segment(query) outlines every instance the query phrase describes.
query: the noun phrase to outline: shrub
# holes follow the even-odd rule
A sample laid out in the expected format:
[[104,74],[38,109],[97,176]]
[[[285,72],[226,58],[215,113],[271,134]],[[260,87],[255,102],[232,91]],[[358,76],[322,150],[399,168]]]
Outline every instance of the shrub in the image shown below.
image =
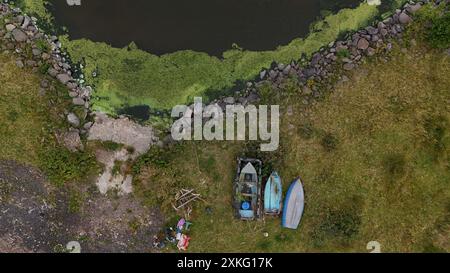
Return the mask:
[[427,39],[432,47],[441,49],[445,49],[449,47],[450,45],[450,13],[447,13],[441,17],[436,17],[431,20],[432,24],[428,33],[428,39]]
[[313,229],[311,236],[313,243],[316,247],[321,247],[329,241],[340,243],[341,245],[347,244],[358,234],[361,223],[362,222],[360,212],[359,214],[360,208],[355,206],[346,206],[336,208],[329,208],[321,220],[317,227]]
[[44,63],[38,67],[40,68],[38,69],[41,74],[46,75],[49,68],[50,68],[50,64],[46,63]]
[[46,149],[39,154],[41,167],[51,181],[58,185],[62,185],[66,182],[76,179],[83,179],[93,171],[98,166],[94,156],[85,152],[73,152],[61,147],[52,147]]
[[50,47],[47,41],[43,39],[39,39],[35,41],[35,44],[37,48],[43,52],[47,52],[46,53],[50,51]]
[[121,144],[111,141],[103,141],[105,142],[101,142],[101,146],[105,149],[111,151],[116,151],[120,149],[125,145]]
[[350,51],[347,49],[341,49],[336,53],[337,57],[338,57],[342,59],[343,58],[349,58],[350,56]]
[[450,14],[446,9],[446,5],[441,3],[438,7],[434,7],[434,6],[430,4],[423,7],[417,14],[414,21],[413,25],[409,27],[408,31],[411,35],[417,36],[426,42],[434,48],[444,49],[450,47]]

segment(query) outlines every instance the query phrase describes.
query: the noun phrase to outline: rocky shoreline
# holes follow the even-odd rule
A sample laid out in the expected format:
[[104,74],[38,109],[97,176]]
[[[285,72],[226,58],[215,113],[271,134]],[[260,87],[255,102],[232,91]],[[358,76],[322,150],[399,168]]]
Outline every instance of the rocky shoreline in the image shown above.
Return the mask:
[[[211,101],[210,105],[216,104],[225,109],[226,105],[237,104],[245,106],[249,104],[257,104],[261,97],[259,90],[261,86],[268,85],[274,89],[280,91],[287,80],[294,78],[302,91],[301,98],[303,104],[308,105],[332,88],[336,74],[341,80],[345,80],[341,72],[353,70],[363,62],[364,58],[388,52],[392,49],[393,41],[401,40],[406,25],[412,22],[414,13],[418,11],[429,0],[407,2],[402,9],[398,9],[391,17],[348,35],[346,39],[333,42],[312,55],[309,62],[303,59],[286,64],[278,63],[273,63],[272,68],[261,71],[257,80],[248,82],[245,89],[232,96],[224,97]],[[37,27],[37,19],[22,13],[21,9],[13,9],[7,4],[0,4],[0,15],[6,26],[0,30],[0,38],[3,42],[1,50],[5,52],[14,52],[17,56],[17,66],[22,67],[28,67],[37,70],[47,65],[46,73],[66,86],[74,106],[84,107],[84,118],[72,112],[66,114],[67,122],[71,125],[70,138],[78,140],[78,134],[87,134],[94,123],[88,122],[81,124],[89,114],[93,121],[99,120],[94,113],[90,113],[90,97],[93,90],[90,86],[84,86],[83,74],[78,80],[72,76],[74,74],[67,55],[62,49],[57,37],[47,35]],[[49,45],[48,53],[41,50],[43,40]],[[32,57],[26,56],[26,47],[31,48]],[[162,143],[152,136],[148,139],[153,143]],[[170,136],[166,136],[164,143],[170,143]],[[186,113],[183,118],[192,118],[192,112],[191,117]],[[126,117],[122,116],[118,119],[130,120]],[[443,1],[434,1],[436,5]],[[42,89],[46,84],[42,83]]]
[[[72,112],[66,114],[67,122],[77,131],[82,134],[86,133],[92,124],[89,122],[82,124],[81,120],[85,119],[89,113],[90,109],[90,98],[92,91],[92,87],[84,85],[83,74],[78,79],[73,76],[74,70],[69,61],[68,56],[61,48],[61,43],[56,36],[50,36],[43,32],[37,25],[38,19],[27,15],[17,8],[11,8],[7,3],[0,3],[0,26],[4,25],[0,30],[1,51],[4,53],[14,53],[16,57],[16,65],[21,68],[29,68],[35,71],[40,71],[47,74],[66,86],[73,105],[84,109],[84,116],[81,117]],[[41,88],[44,92],[49,86],[48,81],[44,80],[41,83]]]
[[[362,64],[364,58],[388,52],[392,49],[393,41],[397,41],[401,39],[406,26],[413,21],[413,14],[419,10],[422,6],[430,1],[429,0],[406,3],[402,9],[397,9],[391,17],[348,35],[346,39],[333,42],[312,55],[310,61],[305,64],[305,60],[301,60],[293,61],[289,64],[277,63],[273,63],[271,69],[265,69],[261,71],[257,80],[252,82],[248,82],[245,89],[231,97],[222,97],[211,102],[211,104],[217,104],[224,109],[226,105],[238,103],[244,105],[250,104],[258,102],[260,98],[259,87],[267,85],[278,91],[282,90],[285,82],[289,79],[297,79],[298,86],[302,89],[303,101],[304,105],[310,104],[316,98],[320,97],[325,89],[331,89],[332,84],[331,79],[342,71],[350,71]],[[436,1],[437,6],[441,1]]]
[[[393,15],[357,31],[353,33],[348,33],[345,39],[333,42],[312,55],[309,61],[302,59],[287,64],[273,63],[271,69],[265,69],[261,71],[257,80],[248,82],[244,90],[236,92],[234,96],[222,97],[212,101],[207,105],[217,105],[225,111],[226,105],[241,105],[245,107],[250,104],[258,104],[262,98],[260,90],[262,86],[269,86],[275,92],[282,93],[286,83],[294,80],[301,92],[298,97],[305,106],[313,103],[328,92],[332,91],[333,87],[336,83],[347,81],[348,77],[344,73],[355,69],[364,62],[367,57],[384,55],[392,50],[394,43],[402,40],[406,26],[413,21],[413,15],[425,4],[432,2],[428,0],[407,2],[401,9],[397,9]],[[179,120],[193,119],[193,105],[191,105]],[[449,3],[445,1],[433,1],[436,6],[443,2]],[[170,135],[165,138],[165,143],[170,143]]]

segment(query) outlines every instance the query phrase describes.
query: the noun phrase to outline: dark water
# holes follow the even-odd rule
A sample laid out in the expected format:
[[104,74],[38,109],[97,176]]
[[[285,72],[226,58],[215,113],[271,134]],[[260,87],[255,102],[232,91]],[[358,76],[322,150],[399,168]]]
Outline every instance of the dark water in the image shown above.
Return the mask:
[[151,53],[159,55],[187,49],[204,52],[217,56],[221,56],[223,52],[231,48],[234,43],[245,49],[252,50],[272,50],[278,46],[287,44],[295,38],[304,37],[308,32],[309,26],[320,14],[322,10],[337,10],[344,7],[354,7],[361,1],[357,0],[178,0],[81,0],[81,6],[69,6],[66,0],[51,0],[53,12],[58,25],[67,26],[72,39],[88,38],[94,41],[106,42],[116,47],[123,47],[134,41],[138,47]]
[[125,107],[117,112],[120,115],[125,115],[133,117],[133,118],[141,121],[145,121],[149,119],[150,117],[150,107],[146,105],[139,105],[135,106]]

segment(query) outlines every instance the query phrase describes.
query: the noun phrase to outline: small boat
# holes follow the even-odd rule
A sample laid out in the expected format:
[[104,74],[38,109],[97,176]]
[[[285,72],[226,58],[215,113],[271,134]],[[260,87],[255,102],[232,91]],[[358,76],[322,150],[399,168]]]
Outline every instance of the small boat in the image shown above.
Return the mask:
[[255,159],[246,159],[240,158],[238,161],[238,168],[236,178],[234,185],[234,206],[236,210],[236,217],[243,220],[252,220],[260,218],[261,182],[261,177],[262,161]]
[[297,229],[300,223],[303,214],[304,206],[304,191],[302,183],[300,179],[301,178],[297,178],[290,186],[285,199],[283,215],[282,216],[282,226],[286,228],[293,229]]
[[270,176],[266,184],[264,194],[264,213],[270,215],[278,215],[281,213],[282,195],[282,186],[281,179],[277,172],[273,172]]

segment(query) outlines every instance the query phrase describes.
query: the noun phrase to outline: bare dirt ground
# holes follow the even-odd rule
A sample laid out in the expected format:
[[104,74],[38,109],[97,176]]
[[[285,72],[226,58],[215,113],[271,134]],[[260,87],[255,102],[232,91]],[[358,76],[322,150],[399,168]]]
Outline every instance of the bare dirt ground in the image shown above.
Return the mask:
[[69,208],[70,202],[70,195],[64,190],[50,187],[42,173],[34,168],[9,161],[0,161],[0,252],[56,252],[65,251],[67,242],[75,241],[79,242],[82,252],[152,252],[151,244],[153,235],[159,231],[163,223],[163,219],[158,210],[148,208],[143,206],[131,196],[103,196],[92,186],[83,193],[84,199],[78,212],[71,212]]

